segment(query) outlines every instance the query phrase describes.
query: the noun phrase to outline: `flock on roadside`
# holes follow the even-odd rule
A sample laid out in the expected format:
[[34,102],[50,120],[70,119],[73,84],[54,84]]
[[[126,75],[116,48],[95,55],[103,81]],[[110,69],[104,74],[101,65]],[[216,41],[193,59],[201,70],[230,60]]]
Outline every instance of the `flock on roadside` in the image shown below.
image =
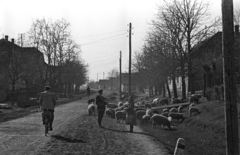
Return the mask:
[[[173,99],[171,100],[167,98],[156,98],[151,101],[149,101],[145,100],[141,97],[139,101],[134,104],[135,108],[136,117],[138,121],[138,124],[147,125],[152,125],[153,128],[156,128],[157,125],[161,125],[162,129],[163,128],[167,127],[168,129],[172,129],[172,126],[173,122],[177,122],[182,121],[179,123],[181,123],[185,120],[186,116],[183,111],[185,108],[188,112],[190,117],[194,116],[201,113],[201,112],[197,105],[198,105],[199,101],[200,95],[198,95],[194,94],[190,96],[189,100],[185,102],[189,102],[189,105],[175,105],[179,103],[184,103],[183,99]],[[125,102],[113,103],[109,103],[107,106],[105,113],[108,117],[115,119],[117,123],[125,123],[126,119],[126,108],[130,105],[127,101]],[[91,99],[89,100],[88,101],[88,115],[96,115],[96,106],[94,105],[95,99]],[[165,105],[170,105],[164,108],[163,106],[167,106]]]

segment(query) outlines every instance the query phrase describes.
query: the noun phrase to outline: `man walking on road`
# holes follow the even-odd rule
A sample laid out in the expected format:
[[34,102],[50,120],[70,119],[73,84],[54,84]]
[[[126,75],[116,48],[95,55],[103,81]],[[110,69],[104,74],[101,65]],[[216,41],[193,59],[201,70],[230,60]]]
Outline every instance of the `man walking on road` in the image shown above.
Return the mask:
[[42,110],[42,117],[43,125],[45,125],[45,113],[43,112],[49,111],[51,112],[50,127],[50,131],[54,130],[52,128],[52,126],[54,118],[54,110],[56,103],[56,101],[55,94],[49,90],[51,89],[50,86],[45,86],[45,91],[41,93],[39,101],[40,105],[40,109]]
[[98,123],[99,127],[102,127],[101,123],[104,115],[107,103],[105,100],[105,99],[107,99],[102,96],[103,92],[102,88],[101,90],[98,91],[99,95],[98,94],[96,98],[96,102],[98,113]]
[[88,85],[87,90],[87,94],[89,98],[90,95],[90,87]]

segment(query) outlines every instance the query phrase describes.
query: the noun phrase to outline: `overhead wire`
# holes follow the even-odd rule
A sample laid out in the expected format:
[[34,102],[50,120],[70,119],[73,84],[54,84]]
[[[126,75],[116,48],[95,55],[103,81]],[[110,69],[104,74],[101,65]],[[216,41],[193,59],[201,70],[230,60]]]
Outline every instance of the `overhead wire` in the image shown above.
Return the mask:
[[119,36],[126,34],[127,33],[123,33],[113,36],[101,39],[102,40],[98,40],[90,42],[84,44],[80,44],[80,46],[85,46],[86,45],[95,43],[103,41],[109,39]]
[[104,35],[118,32],[122,32],[126,30],[118,30],[120,31],[108,32],[100,34],[92,35],[80,37],[81,38],[87,38],[91,37],[100,36]]

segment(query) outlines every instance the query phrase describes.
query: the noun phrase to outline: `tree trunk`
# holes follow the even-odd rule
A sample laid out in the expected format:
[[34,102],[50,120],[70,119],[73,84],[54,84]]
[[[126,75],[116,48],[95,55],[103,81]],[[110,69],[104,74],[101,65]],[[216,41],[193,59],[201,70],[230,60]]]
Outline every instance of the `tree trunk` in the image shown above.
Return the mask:
[[158,93],[158,88],[155,84],[154,89],[155,87],[155,95],[159,94]]
[[168,93],[169,98],[171,98],[171,92],[168,84],[168,80],[166,80],[166,85]]
[[181,79],[182,79],[182,98],[185,99],[186,99],[186,89],[185,76],[183,75]]
[[203,74],[203,96],[206,97],[206,91],[207,85],[206,80],[207,82],[206,78],[206,74]]
[[14,95],[15,91],[15,82],[12,82],[12,86],[11,99],[11,105],[14,106],[14,102],[15,94]]
[[162,90],[163,86],[162,87],[162,82],[160,82],[158,88],[158,92],[160,96],[162,94]]
[[163,92],[163,97],[166,97],[166,93],[165,84],[164,82],[162,85],[163,90],[162,88]]
[[176,80],[175,76],[172,77],[173,85],[173,92],[174,98],[178,98],[178,97],[177,91]]

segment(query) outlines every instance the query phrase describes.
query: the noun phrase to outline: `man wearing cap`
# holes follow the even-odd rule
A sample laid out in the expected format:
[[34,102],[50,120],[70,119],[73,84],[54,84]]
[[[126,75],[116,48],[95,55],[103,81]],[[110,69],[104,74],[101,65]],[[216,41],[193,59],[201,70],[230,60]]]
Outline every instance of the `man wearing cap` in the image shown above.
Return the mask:
[[41,92],[40,99],[39,98],[40,107],[43,112],[42,115],[42,120],[44,125],[45,123],[44,116],[44,112],[46,111],[50,111],[51,113],[50,127],[50,131],[52,131],[52,125],[54,117],[54,110],[56,103],[56,101],[55,94],[49,90],[52,88],[49,86],[45,86],[45,91],[43,92]]
[[98,91],[99,95],[98,94],[96,98],[96,102],[98,113],[98,123],[99,127],[102,127],[101,122],[104,115],[107,103],[105,100],[105,99],[107,99],[102,96],[103,92],[102,88],[101,90]]

